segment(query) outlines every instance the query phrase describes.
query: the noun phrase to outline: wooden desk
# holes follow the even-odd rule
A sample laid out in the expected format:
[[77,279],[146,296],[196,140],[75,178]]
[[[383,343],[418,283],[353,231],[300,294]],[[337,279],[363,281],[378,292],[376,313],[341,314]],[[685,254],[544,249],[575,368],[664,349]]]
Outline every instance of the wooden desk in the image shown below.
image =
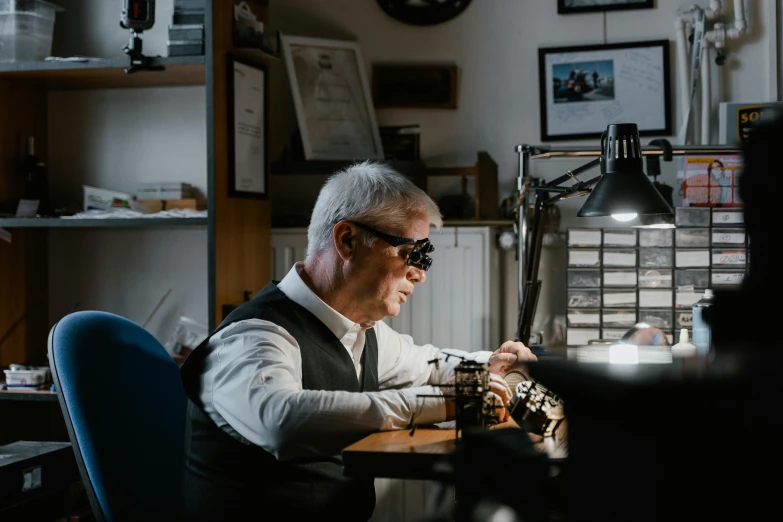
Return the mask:
[[[418,427],[412,437],[409,430],[376,432],[345,448],[342,453],[345,474],[351,476],[424,480],[442,480],[448,477],[451,472],[448,456],[456,449],[456,432],[453,427],[443,428],[433,427]],[[547,453],[554,464],[560,462],[567,456],[566,427],[564,423],[558,430],[558,440],[544,439],[528,434],[538,449]],[[511,421],[493,427],[490,429],[519,429],[515,422]]]
[[345,475],[354,476],[432,480],[441,480],[448,472],[446,457],[456,449],[455,429],[430,428],[417,428],[412,437],[408,430],[376,432],[345,448],[342,453]]

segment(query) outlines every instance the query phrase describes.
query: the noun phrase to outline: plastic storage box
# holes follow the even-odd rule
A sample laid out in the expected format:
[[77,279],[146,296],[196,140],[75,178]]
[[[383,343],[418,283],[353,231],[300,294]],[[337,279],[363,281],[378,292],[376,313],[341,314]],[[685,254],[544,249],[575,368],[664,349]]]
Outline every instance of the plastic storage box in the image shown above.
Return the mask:
[[57,5],[41,0],[0,0],[0,62],[35,61],[42,61],[51,54],[52,40],[56,13],[65,9]]

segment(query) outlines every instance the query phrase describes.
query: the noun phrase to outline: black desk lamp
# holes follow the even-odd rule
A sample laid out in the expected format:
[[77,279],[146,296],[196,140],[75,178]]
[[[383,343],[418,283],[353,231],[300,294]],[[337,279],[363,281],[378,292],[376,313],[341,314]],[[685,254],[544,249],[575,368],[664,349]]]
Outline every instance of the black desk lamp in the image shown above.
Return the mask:
[[[611,216],[619,221],[630,221],[639,216],[662,216],[668,220],[673,219],[673,209],[644,173],[640,140],[637,124],[610,124],[601,136],[601,156],[547,183],[527,175],[527,165],[520,165],[519,198],[521,207],[528,212],[520,212],[519,221],[520,304],[518,319],[518,339],[527,345],[541,285],[537,278],[542,247],[544,210],[562,199],[578,196],[589,195],[577,215],[581,217],[598,217]],[[577,176],[600,165],[601,175],[585,181],[578,180]],[[567,181],[575,181],[572,185],[565,187],[560,186]],[[526,161],[528,156],[520,154],[520,162]],[[532,204],[527,204],[528,197],[534,197]],[[528,231],[528,223],[531,219],[533,223]],[[518,152],[524,151],[520,145]]]

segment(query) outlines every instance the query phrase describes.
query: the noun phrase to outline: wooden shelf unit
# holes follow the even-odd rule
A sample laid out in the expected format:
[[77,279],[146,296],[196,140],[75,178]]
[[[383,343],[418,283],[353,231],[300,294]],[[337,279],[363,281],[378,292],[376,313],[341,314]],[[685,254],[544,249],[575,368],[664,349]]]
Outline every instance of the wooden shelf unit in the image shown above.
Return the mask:
[[[464,215],[462,219],[475,220],[499,220],[498,189],[498,166],[488,153],[480,150],[477,155],[477,162],[471,166],[443,167],[427,168],[427,177],[460,177],[462,186],[462,197],[468,202],[468,181],[471,177],[474,181],[475,195],[473,199],[472,215]],[[458,221],[454,218],[446,217],[451,221]]]
[[[233,53],[233,4],[216,0],[204,0],[206,13],[205,28],[205,56],[157,57],[152,64],[166,66],[163,71],[142,71],[130,74],[123,72],[129,64],[128,57],[82,62],[54,61],[0,64],[0,173],[0,205],[10,207],[20,199],[12,169],[13,161],[23,154],[27,136],[35,136],[36,152],[46,160],[48,97],[50,91],[188,86],[204,85],[206,105],[192,108],[206,114],[207,218],[146,218],[127,220],[0,219],[0,227],[13,229],[12,242],[0,241],[0,368],[16,362],[44,366],[49,323],[49,230],[53,228],[207,227],[207,265],[208,327],[215,327],[224,303],[241,302],[245,291],[258,292],[271,278],[271,217],[269,200],[229,199],[228,151],[227,54]],[[263,62],[277,58],[261,52],[252,52],[253,59]],[[260,6],[260,21],[268,25],[268,7]],[[158,20],[157,25],[165,26],[166,20]]]

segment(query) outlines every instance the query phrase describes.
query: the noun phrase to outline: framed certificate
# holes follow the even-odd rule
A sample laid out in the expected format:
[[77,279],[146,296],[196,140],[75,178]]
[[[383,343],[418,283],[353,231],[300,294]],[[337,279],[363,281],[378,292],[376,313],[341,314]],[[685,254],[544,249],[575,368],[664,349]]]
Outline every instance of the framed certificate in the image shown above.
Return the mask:
[[228,196],[263,199],[267,199],[268,175],[267,143],[268,125],[268,83],[266,66],[234,56],[227,56],[228,76],[227,94],[228,130],[229,185]]
[[305,156],[306,160],[348,160],[385,159],[371,94],[364,67],[364,61],[359,44],[354,41],[337,40],[281,35],[281,45],[290,83]]

